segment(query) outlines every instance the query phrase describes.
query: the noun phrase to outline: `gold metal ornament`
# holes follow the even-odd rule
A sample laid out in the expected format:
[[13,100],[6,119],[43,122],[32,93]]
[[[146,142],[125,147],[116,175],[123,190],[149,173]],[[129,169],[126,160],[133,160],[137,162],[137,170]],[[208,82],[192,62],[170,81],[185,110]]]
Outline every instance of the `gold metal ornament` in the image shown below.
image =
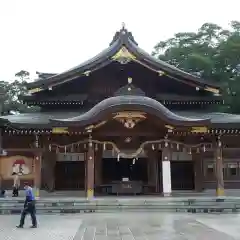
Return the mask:
[[27,92],[30,94],[36,93],[41,91],[44,89],[40,88],[33,88],[35,89],[31,89]]
[[135,127],[137,123],[146,119],[146,117],[144,113],[140,112],[129,112],[125,111],[127,112],[122,112],[116,113],[114,117],[112,118],[122,123],[126,128],[131,129]]
[[130,52],[124,45],[112,58],[115,61],[119,62],[121,64],[126,64],[134,60],[135,59],[137,58],[131,53]]

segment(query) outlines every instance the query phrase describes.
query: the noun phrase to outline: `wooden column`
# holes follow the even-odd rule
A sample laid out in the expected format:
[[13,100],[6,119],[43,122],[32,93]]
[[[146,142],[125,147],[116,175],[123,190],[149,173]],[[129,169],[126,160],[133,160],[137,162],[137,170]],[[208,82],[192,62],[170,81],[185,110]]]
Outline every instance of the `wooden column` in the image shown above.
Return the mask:
[[41,178],[41,159],[42,157],[40,153],[36,153],[38,154],[35,154],[34,159],[34,184],[35,192],[35,196],[38,197],[40,196]]
[[[0,152],[3,153],[3,149],[2,144],[3,146],[2,141],[2,129],[0,129]],[[1,191],[2,183],[1,168],[1,160],[2,160],[0,155],[0,189]],[[0,103],[0,116],[1,114],[1,101]]]
[[215,155],[216,169],[216,196],[219,197],[224,196],[224,187],[223,170],[223,166],[222,149],[222,144],[220,138],[218,138],[215,151]]
[[[33,162],[34,170],[34,180],[35,196],[38,197],[39,197],[40,190],[41,184],[41,162],[42,152],[41,154],[38,150],[34,155],[34,164]],[[39,136],[37,135],[35,135],[35,147],[36,149],[39,148]]]
[[154,150],[149,150],[147,151],[148,171],[148,184],[151,186],[155,186],[155,192],[157,192],[157,176],[156,161],[156,157],[153,151]]
[[203,191],[203,186],[204,176],[203,171],[202,158],[202,154],[200,153],[193,153],[194,168],[195,170],[194,169],[195,175],[195,191],[199,192]]
[[87,172],[87,185],[86,183],[87,189],[86,188],[87,197],[88,199],[92,199],[94,196],[94,160],[95,156],[94,155],[94,151],[93,144],[91,140],[91,137],[89,137],[88,149],[86,162]]
[[57,155],[56,152],[52,152],[44,151],[41,157],[41,166],[42,170],[41,177],[41,185],[45,190],[49,192],[53,192],[55,189],[55,167],[57,159]]
[[99,147],[95,154],[95,162],[94,166],[95,172],[95,185],[98,186],[102,184],[102,160],[103,150],[101,146],[99,146]]

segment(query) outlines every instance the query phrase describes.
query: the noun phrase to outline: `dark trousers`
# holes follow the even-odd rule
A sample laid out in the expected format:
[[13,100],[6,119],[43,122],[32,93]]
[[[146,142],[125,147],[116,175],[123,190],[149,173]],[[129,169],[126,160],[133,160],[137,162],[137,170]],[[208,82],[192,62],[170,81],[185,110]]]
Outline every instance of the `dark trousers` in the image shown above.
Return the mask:
[[29,214],[31,215],[32,224],[33,226],[37,226],[36,213],[35,201],[31,201],[33,202],[28,202],[25,207],[21,215],[20,224],[20,226],[24,226],[25,220],[26,215]]
[[15,197],[18,197],[19,195],[19,191],[18,187],[14,187],[13,190],[12,194],[14,198]]
[[1,198],[5,197],[5,193],[6,191],[5,190],[1,190],[0,195]]

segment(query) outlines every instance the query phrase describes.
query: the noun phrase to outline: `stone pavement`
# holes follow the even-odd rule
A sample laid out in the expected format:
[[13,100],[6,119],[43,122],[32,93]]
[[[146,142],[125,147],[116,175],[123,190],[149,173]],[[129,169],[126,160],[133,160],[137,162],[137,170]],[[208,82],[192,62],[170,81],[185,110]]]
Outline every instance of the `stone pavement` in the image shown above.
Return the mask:
[[41,240],[116,240],[206,240],[210,240],[214,239],[221,240],[229,240],[240,239],[240,215],[234,214],[235,215],[187,214],[153,213],[120,213],[98,214],[92,214],[52,216],[39,216],[39,229],[29,229],[30,221],[28,218],[24,229],[16,229],[15,226],[19,220],[19,216],[0,216],[0,240],[24,240],[28,239]]

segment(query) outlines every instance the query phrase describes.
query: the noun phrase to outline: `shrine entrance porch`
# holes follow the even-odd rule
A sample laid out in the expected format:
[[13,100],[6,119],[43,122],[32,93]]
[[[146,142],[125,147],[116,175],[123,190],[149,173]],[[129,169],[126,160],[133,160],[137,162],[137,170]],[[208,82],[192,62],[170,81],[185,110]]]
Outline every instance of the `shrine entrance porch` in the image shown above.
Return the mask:
[[85,189],[85,163],[82,161],[63,161],[61,162],[56,162],[55,171],[55,190],[65,191],[66,190],[80,190],[84,191]]
[[107,158],[102,158],[102,175],[101,177],[102,181],[101,185],[96,186],[96,194],[101,195],[138,195],[146,193],[147,191],[146,189],[148,181],[148,158],[131,159],[127,159]]
[[183,190],[193,190],[195,189],[194,170],[194,162],[190,161],[171,161],[171,174],[172,190],[178,190],[176,191]]

